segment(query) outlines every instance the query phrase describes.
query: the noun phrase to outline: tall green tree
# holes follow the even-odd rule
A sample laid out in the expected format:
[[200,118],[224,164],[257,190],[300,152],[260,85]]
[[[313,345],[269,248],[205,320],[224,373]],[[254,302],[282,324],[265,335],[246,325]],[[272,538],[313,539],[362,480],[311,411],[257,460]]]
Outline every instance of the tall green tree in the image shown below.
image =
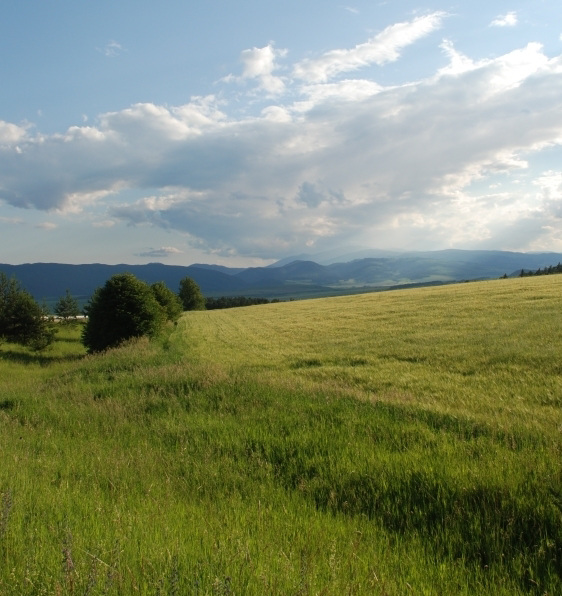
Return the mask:
[[192,278],[186,277],[180,280],[179,289],[179,296],[183,306],[183,311],[201,310],[205,310],[205,299],[197,283]]
[[67,289],[65,295],[60,297],[54,309],[54,313],[64,322],[68,322],[72,319],[76,319],[80,313],[78,301],[71,295],[69,290]]
[[101,287],[96,290],[85,309],[87,321],[82,334],[82,341],[90,353],[102,351],[108,348],[115,347],[124,341],[134,337],[147,336],[152,337],[159,332],[166,319],[164,311],[156,299],[149,285],[129,273],[115,274]]
[[55,333],[48,321],[44,311],[28,292],[22,288],[16,278],[8,278],[4,273],[0,272],[0,338],[6,341],[16,343],[36,349],[43,349],[52,343]]
[[177,294],[168,288],[164,282],[160,281],[155,283],[150,286],[155,298],[165,312],[167,320],[172,321],[177,321],[183,310],[181,301]]

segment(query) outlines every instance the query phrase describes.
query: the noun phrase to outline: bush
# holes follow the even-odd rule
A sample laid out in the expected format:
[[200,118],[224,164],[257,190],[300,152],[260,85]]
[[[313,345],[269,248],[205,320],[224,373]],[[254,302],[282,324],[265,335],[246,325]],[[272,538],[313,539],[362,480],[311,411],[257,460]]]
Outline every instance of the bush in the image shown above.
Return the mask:
[[195,281],[188,277],[186,277],[180,280],[179,289],[179,296],[183,306],[183,311],[200,310],[205,310],[205,299],[199,287]]
[[159,332],[166,319],[165,314],[149,285],[129,273],[113,275],[104,285],[96,290],[85,309],[88,319],[82,334],[82,342],[90,353],[102,351],[108,348],[115,347],[130,338],[145,336],[152,337]]
[[41,350],[51,344],[54,338],[54,331],[49,325],[44,311],[28,292],[20,287],[19,283],[15,278],[8,279],[4,273],[0,273],[0,339]]

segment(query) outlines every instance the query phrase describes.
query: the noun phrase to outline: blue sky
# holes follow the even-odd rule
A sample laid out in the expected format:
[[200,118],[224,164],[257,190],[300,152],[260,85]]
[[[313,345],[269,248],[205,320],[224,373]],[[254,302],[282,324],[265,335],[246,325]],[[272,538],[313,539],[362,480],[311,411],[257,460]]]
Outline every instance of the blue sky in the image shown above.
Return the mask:
[[137,263],[261,265],[292,255],[349,246],[399,250],[429,250],[449,248],[562,252],[562,7],[553,0],[473,2],[282,1],[72,0],[20,0],[2,5],[0,23],[0,262]]

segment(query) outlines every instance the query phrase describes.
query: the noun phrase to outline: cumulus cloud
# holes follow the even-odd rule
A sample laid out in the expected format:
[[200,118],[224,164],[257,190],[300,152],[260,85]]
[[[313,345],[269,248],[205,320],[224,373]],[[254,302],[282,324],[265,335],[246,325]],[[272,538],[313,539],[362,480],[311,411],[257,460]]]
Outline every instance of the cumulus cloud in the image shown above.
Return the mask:
[[517,25],[518,20],[516,11],[510,11],[504,15],[500,15],[493,20],[490,24],[490,26],[497,27],[512,27]]
[[259,88],[271,94],[277,94],[282,93],[285,89],[285,84],[282,77],[273,74],[278,68],[277,59],[286,56],[287,50],[277,50],[271,43],[266,46],[261,48],[253,48],[244,50],[241,54],[240,59],[243,65],[243,71],[241,76],[229,75],[223,79],[225,82],[234,81],[241,82],[249,80],[256,80]]
[[25,126],[24,127],[0,120],[0,148],[3,146],[15,146],[17,143],[25,138],[29,127]]
[[[540,173],[522,189],[490,189],[490,184],[513,180],[514,173],[531,175],[533,157],[545,149],[562,145],[562,120],[559,91],[562,86],[562,57],[547,57],[541,44],[531,43],[494,58],[475,60],[457,51],[449,40],[440,44],[449,64],[428,78],[386,87],[368,78],[354,78],[349,74],[364,65],[384,63],[397,58],[403,48],[440,27],[444,14],[435,13],[389,27],[367,42],[349,50],[336,50],[294,65],[292,74],[276,83],[278,51],[271,45],[244,53],[242,80],[256,81],[262,92],[263,106],[257,115],[234,118],[224,95],[196,97],[181,107],[144,103],[99,116],[95,124],[72,127],[62,134],[44,135],[12,124],[0,129],[0,192],[1,200],[18,208],[75,212],[97,206],[96,225],[118,220],[133,226],[151,226],[181,233],[191,246],[217,254],[276,258],[308,249],[359,241],[387,248],[477,247],[538,247],[547,238],[561,240],[559,173]],[[140,256],[161,257],[175,254],[173,247],[149,248]]]

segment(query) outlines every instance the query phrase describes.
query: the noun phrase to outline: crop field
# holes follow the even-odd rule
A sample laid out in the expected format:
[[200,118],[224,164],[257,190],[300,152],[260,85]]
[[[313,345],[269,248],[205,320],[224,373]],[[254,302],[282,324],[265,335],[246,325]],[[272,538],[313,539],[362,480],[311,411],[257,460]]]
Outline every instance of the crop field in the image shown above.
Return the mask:
[[561,594],[562,583],[562,275],[471,283],[187,313],[157,341],[138,340],[96,356],[86,356],[80,341],[80,325],[60,325],[56,343],[39,353],[9,344],[0,344],[0,595],[194,594],[243,595]]

